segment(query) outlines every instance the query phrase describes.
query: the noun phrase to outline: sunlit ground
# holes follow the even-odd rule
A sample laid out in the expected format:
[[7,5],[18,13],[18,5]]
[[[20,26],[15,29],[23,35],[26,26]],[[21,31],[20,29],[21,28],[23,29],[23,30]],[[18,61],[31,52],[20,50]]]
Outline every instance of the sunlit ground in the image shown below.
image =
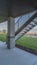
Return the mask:
[[33,37],[30,37],[25,36],[21,37],[18,41],[17,39],[16,44],[27,47],[28,48],[29,48],[33,49],[37,51],[37,38]]
[[6,34],[0,34],[0,41],[6,42]]

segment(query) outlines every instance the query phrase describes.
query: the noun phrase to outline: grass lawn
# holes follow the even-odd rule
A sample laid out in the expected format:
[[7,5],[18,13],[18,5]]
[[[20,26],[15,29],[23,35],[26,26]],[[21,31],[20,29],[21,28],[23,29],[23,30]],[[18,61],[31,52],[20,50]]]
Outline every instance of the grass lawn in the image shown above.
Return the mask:
[[6,40],[6,34],[0,34],[0,41],[1,41],[5,42]]
[[17,39],[16,44],[27,47],[28,48],[29,48],[33,49],[37,51],[37,38],[33,37],[35,38],[25,36],[21,37],[18,41]]
[[[35,38],[24,36],[22,37],[16,41],[16,44],[27,47],[28,48],[29,48],[33,49],[37,51],[37,38],[33,37]],[[5,42],[6,40],[6,35],[4,34],[0,34],[0,41],[1,41]]]

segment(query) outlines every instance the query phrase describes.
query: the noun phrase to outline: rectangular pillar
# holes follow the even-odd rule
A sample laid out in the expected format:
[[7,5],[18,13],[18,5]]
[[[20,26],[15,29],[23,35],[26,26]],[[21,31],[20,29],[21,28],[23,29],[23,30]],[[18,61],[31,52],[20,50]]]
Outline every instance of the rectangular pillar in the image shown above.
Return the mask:
[[15,23],[14,18],[10,17],[9,16],[8,23],[8,29],[7,40],[7,47],[8,49],[16,47],[15,46]]

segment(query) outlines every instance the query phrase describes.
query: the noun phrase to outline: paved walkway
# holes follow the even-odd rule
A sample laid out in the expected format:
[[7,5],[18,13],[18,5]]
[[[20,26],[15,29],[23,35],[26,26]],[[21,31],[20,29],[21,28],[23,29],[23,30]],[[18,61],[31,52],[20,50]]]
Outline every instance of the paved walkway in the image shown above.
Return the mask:
[[0,41],[0,65],[37,65],[37,56],[30,53],[22,50],[15,47],[16,48],[10,49],[11,50],[6,49],[6,45],[4,41],[4,43]]

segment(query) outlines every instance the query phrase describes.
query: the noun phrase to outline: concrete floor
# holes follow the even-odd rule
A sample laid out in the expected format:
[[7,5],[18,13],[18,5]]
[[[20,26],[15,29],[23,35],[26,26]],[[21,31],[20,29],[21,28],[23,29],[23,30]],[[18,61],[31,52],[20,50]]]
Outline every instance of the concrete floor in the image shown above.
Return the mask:
[[10,49],[11,50],[6,49],[6,45],[4,41],[4,43],[0,41],[0,65],[37,65],[37,56],[30,53],[22,50],[15,47],[16,48]]

